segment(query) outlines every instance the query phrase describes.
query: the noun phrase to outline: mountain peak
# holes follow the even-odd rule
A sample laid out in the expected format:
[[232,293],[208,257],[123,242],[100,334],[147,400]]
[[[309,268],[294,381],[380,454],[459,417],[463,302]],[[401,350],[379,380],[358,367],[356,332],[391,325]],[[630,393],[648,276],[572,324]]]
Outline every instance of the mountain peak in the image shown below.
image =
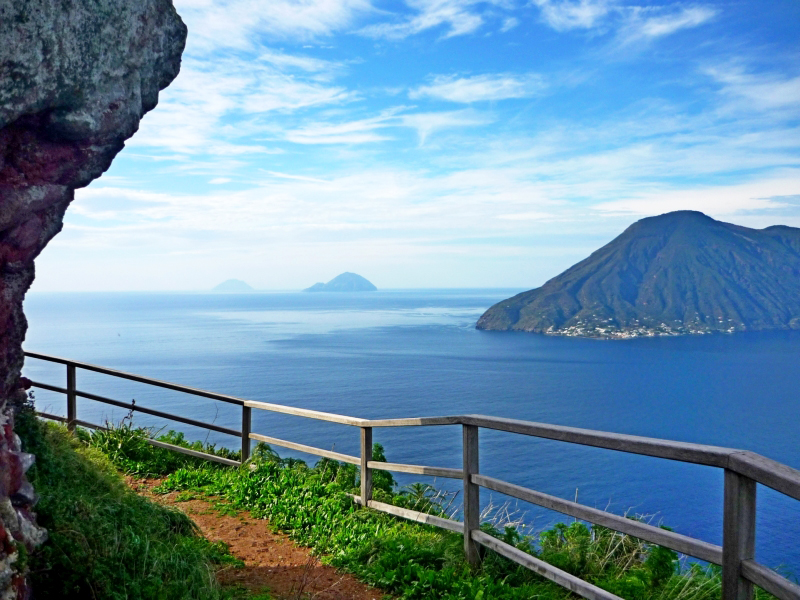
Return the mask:
[[373,284],[363,277],[357,274],[350,272],[345,272],[326,283],[317,283],[302,291],[309,292],[355,292],[376,291],[377,289]]
[[518,330],[563,335],[578,335],[596,337],[627,337],[709,332],[800,328],[800,229],[780,225],[757,230],[715,220],[697,211],[677,211],[643,219],[631,225],[619,236],[587,258],[538,288],[518,295],[493,306],[478,320],[478,329]]

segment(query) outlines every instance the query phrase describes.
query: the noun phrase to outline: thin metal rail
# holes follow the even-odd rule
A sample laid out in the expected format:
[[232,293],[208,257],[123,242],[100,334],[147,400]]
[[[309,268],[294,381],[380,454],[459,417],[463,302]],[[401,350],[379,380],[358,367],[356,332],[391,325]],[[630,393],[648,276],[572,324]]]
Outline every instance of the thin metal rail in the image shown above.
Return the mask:
[[[59,357],[27,352],[27,357],[63,364],[67,369],[67,388],[33,381],[35,387],[67,395],[67,417],[38,412],[42,417],[64,422],[72,429],[77,425],[98,429],[104,427],[77,419],[77,397],[121,407],[242,438],[242,461],[235,461],[154,440],[147,440],[153,445],[232,466],[239,466],[249,458],[251,439],[360,466],[362,495],[353,498],[358,503],[379,511],[463,534],[466,557],[473,565],[481,561],[477,546],[485,546],[590,600],[620,600],[616,596],[540,560],[481,531],[479,519],[479,492],[481,488],[499,492],[713,563],[722,565],[723,579],[722,600],[750,600],[755,584],[782,600],[800,600],[800,586],[754,560],[756,482],[800,501],[800,471],[749,451],[480,415],[469,415],[371,420],[238,398]],[[482,428],[720,468],[725,472],[723,547],[703,541],[483,475],[479,471],[478,432]],[[242,431],[119,401],[77,390],[76,372],[79,368],[85,370],[238,405],[242,408]],[[446,426],[460,424],[463,431],[463,469],[381,462],[372,460],[372,427]],[[379,502],[372,499],[372,473],[375,469],[464,480],[464,521],[460,522]],[[262,410],[358,427],[361,433],[361,451],[358,457],[251,432],[251,409]]]

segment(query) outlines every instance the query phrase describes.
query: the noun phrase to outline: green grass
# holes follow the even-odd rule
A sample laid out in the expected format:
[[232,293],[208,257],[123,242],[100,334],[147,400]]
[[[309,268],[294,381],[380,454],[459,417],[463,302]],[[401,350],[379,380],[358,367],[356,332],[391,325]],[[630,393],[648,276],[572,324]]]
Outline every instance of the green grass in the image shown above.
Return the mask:
[[[88,443],[106,448],[137,448],[136,454],[129,456],[121,449],[112,456],[118,467],[138,473],[168,475],[157,491],[203,495],[225,503],[234,510],[249,510],[253,516],[268,518],[272,527],[287,532],[294,541],[310,547],[328,563],[352,573],[364,581],[401,598],[414,599],[562,599],[571,596],[564,589],[488,550],[479,569],[470,569],[464,559],[461,535],[356,507],[347,493],[358,493],[357,468],[323,458],[313,468],[296,459],[283,459],[267,445],[258,444],[247,467],[231,468],[174,455],[167,460],[159,451],[121,438],[146,436],[149,432],[128,427],[92,436]],[[695,566],[682,570],[676,553],[603,528],[580,523],[560,524],[535,536],[524,535],[521,529],[498,521],[482,525],[483,530],[575,575],[630,600],[713,600],[720,597],[719,570]],[[417,484],[398,490],[389,472],[374,472],[374,499],[434,514],[446,515],[447,499],[430,485]],[[383,449],[377,444],[374,450],[375,460],[386,461]],[[204,451],[219,451],[208,446]]]
[[35,509],[39,523],[48,529],[49,540],[28,557],[35,597],[128,600],[162,600],[183,599],[216,600],[224,597],[214,579],[214,570],[225,564],[237,563],[223,544],[212,544],[199,535],[193,523],[181,512],[161,506],[137,495],[128,488],[109,458],[94,447],[90,447],[59,425],[41,422],[28,409],[19,415],[16,428],[26,450],[36,455],[36,465],[27,473],[40,498]]
[[[226,467],[152,446],[144,441],[153,431],[135,428],[128,422],[108,431],[68,435],[63,428],[38,425],[45,446],[31,450],[40,454],[33,481],[43,498],[38,509],[40,519],[51,531],[52,541],[32,557],[36,584],[50,590],[60,589],[61,597],[132,598],[248,598],[244,590],[219,591],[212,580],[213,565],[232,560],[224,550],[198,538],[185,516],[150,503],[127,491],[111,466],[134,475],[167,476],[156,492],[178,491],[185,497],[206,497],[227,512],[248,510],[255,518],[268,518],[272,527],[285,532],[297,543],[310,547],[322,560],[402,599],[485,600],[561,600],[572,597],[566,590],[488,550],[479,569],[470,569],[464,559],[461,535],[356,507],[348,494],[358,493],[357,468],[323,458],[313,468],[298,459],[282,458],[267,445],[258,444],[249,463],[241,468]],[[559,524],[537,535],[527,535],[507,519],[482,524],[483,530],[562,569],[629,600],[717,600],[720,596],[720,570],[692,565],[682,568],[676,553],[603,528],[580,523]],[[446,517],[452,500],[427,484],[415,484],[399,490],[389,472],[374,472],[374,499]],[[232,458],[236,453],[202,444],[189,444],[181,435],[169,432],[161,440]],[[386,461],[382,447],[375,445],[375,460]],[[771,597],[758,589],[757,600]],[[66,472],[82,474],[66,481]]]

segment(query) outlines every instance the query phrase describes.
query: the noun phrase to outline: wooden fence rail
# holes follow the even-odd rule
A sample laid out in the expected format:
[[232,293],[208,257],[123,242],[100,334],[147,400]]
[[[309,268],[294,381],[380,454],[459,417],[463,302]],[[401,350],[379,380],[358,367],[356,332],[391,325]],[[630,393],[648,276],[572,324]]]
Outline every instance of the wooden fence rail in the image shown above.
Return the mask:
[[[752,452],[734,449],[590,430],[481,415],[468,415],[372,420],[243,399],[76,361],[26,351],[26,357],[66,365],[66,388],[35,381],[33,387],[65,394],[67,398],[67,418],[39,412],[42,417],[65,422],[71,429],[78,425],[97,429],[103,426],[77,419],[77,397],[83,398],[208,429],[241,438],[241,462],[152,440],[153,445],[233,466],[239,466],[249,459],[252,440],[356,465],[360,468],[361,494],[353,498],[356,502],[369,508],[463,534],[465,556],[472,566],[480,562],[479,546],[484,546],[590,600],[621,600],[616,596],[480,531],[480,489],[489,489],[701,559],[722,566],[722,600],[752,600],[754,584],[782,600],[800,600],[800,586],[754,560],[756,525],[756,484],[764,485],[800,501],[800,471]],[[720,546],[516,485],[480,473],[479,432],[483,428],[720,468],[724,470],[723,542]],[[77,388],[77,373],[80,369],[237,405],[242,410],[241,431],[81,391]],[[461,425],[463,469],[372,461],[372,431],[374,427],[446,426]],[[374,469],[458,479],[463,481],[463,523],[375,501],[372,497],[372,473]],[[291,415],[360,428],[360,456],[348,455],[252,432],[252,409]]]

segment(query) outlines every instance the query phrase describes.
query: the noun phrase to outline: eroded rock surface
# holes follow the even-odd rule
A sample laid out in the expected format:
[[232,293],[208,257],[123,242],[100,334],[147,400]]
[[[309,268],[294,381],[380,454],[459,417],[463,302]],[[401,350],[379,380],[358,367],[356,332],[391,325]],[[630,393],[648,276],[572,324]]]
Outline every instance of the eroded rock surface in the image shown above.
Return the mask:
[[34,459],[23,452],[13,431],[13,411],[26,399],[19,375],[23,363],[22,344],[27,326],[21,305],[34,276],[34,259],[61,228],[63,216],[77,188],[87,185],[107,169],[128,138],[136,132],[142,115],[156,106],[159,92],[177,76],[187,31],[170,0],[0,0],[0,600],[25,597],[29,592],[16,561],[20,544],[32,549],[47,534],[36,526],[31,512],[35,494],[23,475]]

